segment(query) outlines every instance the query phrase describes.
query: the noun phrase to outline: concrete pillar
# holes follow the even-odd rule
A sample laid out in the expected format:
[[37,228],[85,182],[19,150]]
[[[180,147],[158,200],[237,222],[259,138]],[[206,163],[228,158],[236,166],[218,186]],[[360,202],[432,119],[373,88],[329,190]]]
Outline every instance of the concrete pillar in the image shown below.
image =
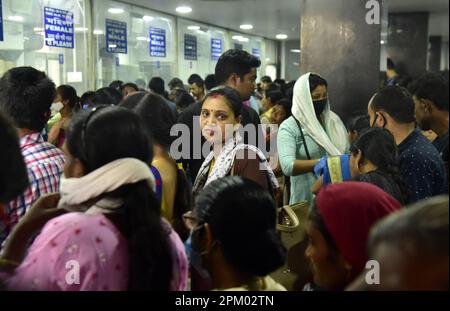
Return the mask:
[[382,1],[376,1],[377,7],[374,12],[372,6],[365,7],[375,1],[357,0],[301,0],[301,44],[300,69],[301,73],[312,72],[317,72],[329,82],[329,94],[332,110],[339,114],[344,121],[358,111],[366,112],[368,101],[379,86],[380,57],[381,43],[380,45],[381,29]]
[[440,71],[441,67],[442,42],[442,36],[430,36],[429,38],[428,59],[428,71],[436,72]]
[[389,14],[389,26],[388,37],[387,54],[393,61],[396,66],[397,71],[400,75],[415,76],[419,75],[425,72],[427,67],[428,28],[428,24],[429,13],[423,12],[417,13],[395,13]]

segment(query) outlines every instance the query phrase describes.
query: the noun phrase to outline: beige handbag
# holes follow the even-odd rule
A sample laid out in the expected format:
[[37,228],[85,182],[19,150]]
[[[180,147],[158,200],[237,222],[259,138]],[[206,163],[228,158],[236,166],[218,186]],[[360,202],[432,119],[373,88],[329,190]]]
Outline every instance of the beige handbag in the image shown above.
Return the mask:
[[301,290],[305,284],[309,281],[310,275],[309,265],[304,255],[305,250],[307,246],[306,226],[309,203],[306,201],[302,201],[295,204],[284,206],[278,209],[278,220],[277,229],[280,234],[281,239],[287,250],[287,257],[286,264],[271,275],[275,280],[284,286],[287,290]]

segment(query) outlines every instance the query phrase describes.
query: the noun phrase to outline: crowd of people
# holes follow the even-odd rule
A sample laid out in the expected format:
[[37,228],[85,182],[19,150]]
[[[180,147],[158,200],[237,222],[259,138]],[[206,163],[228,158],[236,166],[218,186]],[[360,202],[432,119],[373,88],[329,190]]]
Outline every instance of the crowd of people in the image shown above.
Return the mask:
[[[303,289],[316,290],[448,290],[448,159],[449,97],[448,76],[438,73],[425,73],[403,88],[391,73],[387,86],[375,91],[367,106],[367,113],[355,115],[345,124],[333,110],[328,81],[317,73],[307,73],[290,82],[265,76],[256,83],[260,60],[243,50],[229,50],[219,58],[214,73],[203,78],[197,74],[191,75],[186,83],[175,77],[166,84],[161,77],[151,77],[146,89],[132,82],[114,81],[108,86],[80,95],[69,85],[56,86],[46,74],[30,67],[12,68],[0,80],[0,201],[0,289],[15,290],[253,290],[283,291],[287,287],[272,274],[287,263],[287,250],[277,230],[279,207],[306,202],[309,206],[305,229],[309,240],[305,254],[312,277]],[[379,263],[382,282],[367,284],[365,276],[366,263],[374,260]],[[189,130],[188,141],[183,141],[181,157],[175,155],[171,146],[182,137],[173,129],[179,125]],[[435,133],[433,141],[423,135],[428,131]],[[68,266],[75,269],[68,278]],[[275,151],[266,149],[275,144]]]

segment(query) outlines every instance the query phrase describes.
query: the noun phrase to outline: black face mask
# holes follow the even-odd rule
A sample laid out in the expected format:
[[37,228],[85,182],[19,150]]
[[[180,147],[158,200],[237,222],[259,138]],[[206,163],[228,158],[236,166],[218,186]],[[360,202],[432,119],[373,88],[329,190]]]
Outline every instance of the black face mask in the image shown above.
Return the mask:
[[322,99],[324,100],[319,100],[313,101],[313,104],[315,112],[317,116],[321,115],[326,106],[328,102],[328,99]]

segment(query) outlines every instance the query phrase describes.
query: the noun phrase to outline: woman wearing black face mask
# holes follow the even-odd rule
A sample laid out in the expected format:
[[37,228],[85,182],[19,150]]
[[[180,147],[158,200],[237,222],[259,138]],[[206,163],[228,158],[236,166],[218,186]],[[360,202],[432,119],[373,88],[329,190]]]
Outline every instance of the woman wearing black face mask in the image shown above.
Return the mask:
[[349,146],[346,128],[338,116],[330,110],[327,81],[318,75],[311,73],[307,73],[299,78],[294,87],[292,116],[282,123],[279,130],[278,139],[278,144],[280,163],[284,174],[291,177],[290,205],[305,200],[311,202],[313,198],[313,194],[309,190],[316,181],[313,170],[323,156],[337,156],[347,152]]
[[[192,221],[193,230],[187,243],[187,249],[192,269],[192,275],[198,273],[204,283],[209,283],[208,289],[235,291],[286,291],[284,287],[268,275],[282,266],[286,259],[286,250],[276,230],[276,207],[271,195],[255,182],[236,176],[230,176],[214,180],[197,195]],[[193,278],[192,290],[207,289],[198,287],[198,280]]]

